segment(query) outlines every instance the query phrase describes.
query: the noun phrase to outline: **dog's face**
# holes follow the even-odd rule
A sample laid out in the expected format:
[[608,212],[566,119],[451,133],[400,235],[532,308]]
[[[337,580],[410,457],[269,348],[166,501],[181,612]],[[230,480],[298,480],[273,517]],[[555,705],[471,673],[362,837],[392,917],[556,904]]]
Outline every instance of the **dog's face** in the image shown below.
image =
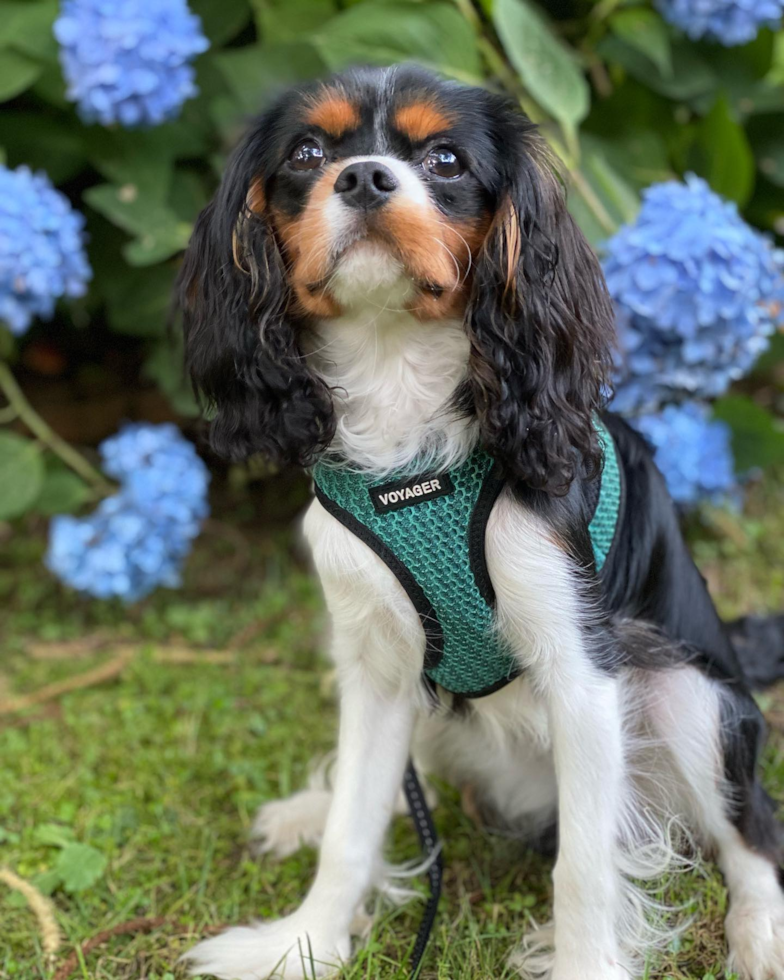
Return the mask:
[[328,82],[292,98],[275,136],[274,171],[255,180],[248,203],[253,210],[266,207],[289,264],[291,281],[300,311],[320,317],[332,316],[376,286],[388,286],[402,277],[411,285],[403,302],[421,319],[436,319],[464,312],[471,264],[486,235],[492,216],[497,153],[481,111],[481,97],[470,90],[455,88],[418,73],[402,72],[393,74],[371,73]]
[[460,392],[461,407],[477,417],[483,446],[505,465],[510,475],[552,492],[565,492],[583,460],[590,471],[601,459],[592,416],[602,406],[613,335],[613,315],[597,260],[567,212],[562,187],[537,129],[512,103],[483,89],[462,86],[415,67],[358,70],[286,92],[251,128],[232,156],[217,195],[198,220],[179,278],[188,366],[195,383],[217,410],[211,437],[216,450],[235,457],[259,451],[275,460],[309,464],[332,438],[335,422],[331,393],[303,356],[300,340],[310,324],[352,310],[378,288],[397,288],[396,301],[422,321],[462,318],[471,343],[467,390]]

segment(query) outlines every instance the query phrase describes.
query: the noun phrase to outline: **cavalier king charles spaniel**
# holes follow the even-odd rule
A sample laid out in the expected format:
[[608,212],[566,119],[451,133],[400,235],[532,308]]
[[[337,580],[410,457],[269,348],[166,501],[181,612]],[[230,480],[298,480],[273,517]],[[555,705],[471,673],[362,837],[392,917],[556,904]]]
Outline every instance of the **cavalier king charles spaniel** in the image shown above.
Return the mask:
[[[624,980],[639,977],[653,948],[673,932],[642,884],[682,860],[684,835],[716,858],[729,891],[727,968],[746,980],[784,979],[784,896],[780,882],[778,824],[756,772],[764,728],[732,642],[686,549],[673,506],[645,443],[619,419],[605,412],[614,337],[613,310],[596,257],[566,209],[563,185],[537,127],[504,97],[405,66],[352,71],[286,92],[255,122],[231,157],[217,194],[198,219],[179,279],[187,364],[195,385],[214,410],[210,435],[216,452],[237,460],[258,453],[276,463],[348,473],[383,484],[390,474],[450,474],[479,450],[493,460],[502,481],[485,518],[482,559],[493,591],[493,628],[515,660],[508,684],[482,697],[455,695],[422,680],[427,641],[422,615],[388,562],[316,496],[308,507],[303,526],[328,605],[340,692],[339,746],[332,779],[262,808],[256,827],[267,851],[286,855],[303,842],[321,845],[316,877],[300,908],[283,918],[230,929],[186,954],[193,971],[231,980],[327,976],[351,957],[353,927],[371,890],[384,886],[382,850],[410,753],[424,772],[472,789],[484,821],[539,841],[557,841],[552,922],[523,936],[511,962],[522,977],[556,980]],[[614,444],[624,490],[611,553],[599,571],[588,531],[604,460],[599,417]]]

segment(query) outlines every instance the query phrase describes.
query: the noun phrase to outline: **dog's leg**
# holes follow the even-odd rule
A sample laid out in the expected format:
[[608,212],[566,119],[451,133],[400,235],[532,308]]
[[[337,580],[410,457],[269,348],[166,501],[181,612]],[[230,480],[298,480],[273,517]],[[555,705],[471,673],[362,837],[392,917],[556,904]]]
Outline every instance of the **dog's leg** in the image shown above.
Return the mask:
[[187,955],[193,972],[213,975],[226,980],[262,980],[272,974],[289,978],[319,977],[329,974],[350,955],[350,927],[358,907],[378,873],[384,836],[398,794],[409,750],[416,701],[410,691],[394,694],[380,693],[372,680],[359,670],[351,672],[342,684],[340,733],[333,802],[329,810],[316,879],[302,906],[287,918],[246,928],[236,928],[199,945]]
[[730,905],[726,926],[730,953],[727,968],[745,980],[784,980],[784,895],[779,881],[780,833],[770,803],[760,785],[756,774],[758,752],[763,736],[763,722],[751,696],[706,677],[694,667],[685,667],[676,670],[650,674],[645,683],[648,693],[648,715],[673,758],[680,779],[682,806],[710,848],[715,851],[729,891]]
[[617,930],[624,883],[618,868],[618,819],[622,811],[625,779],[622,724],[617,681],[586,665],[581,677],[562,678],[549,689],[548,699],[558,791],[558,855],[553,874],[554,897],[555,956],[551,980],[619,980],[628,976],[618,944]]
[[628,885],[621,872],[620,830],[629,790],[626,774],[620,680],[605,668],[615,640],[595,618],[588,597],[583,595],[583,582],[552,532],[533,515],[514,507],[510,497],[501,497],[488,524],[487,551],[488,567],[495,587],[500,627],[508,638],[547,713],[557,782],[559,848],[554,874],[554,933],[542,928],[529,937],[512,961],[524,977],[554,980],[628,980],[630,960],[620,941],[620,927],[628,905]]
[[591,665],[586,654],[575,651],[574,665],[546,687],[558,791],[558,855],[554,871],[554,928],[539,930],[526,940],[512,961],[525,978],[544,977],[554,980],[627,980],[630,976],[630,962],[619,944],[619,924],[623,914],[626,884],[619,867],[619,820],[624,808],[626,783],[619,682]]

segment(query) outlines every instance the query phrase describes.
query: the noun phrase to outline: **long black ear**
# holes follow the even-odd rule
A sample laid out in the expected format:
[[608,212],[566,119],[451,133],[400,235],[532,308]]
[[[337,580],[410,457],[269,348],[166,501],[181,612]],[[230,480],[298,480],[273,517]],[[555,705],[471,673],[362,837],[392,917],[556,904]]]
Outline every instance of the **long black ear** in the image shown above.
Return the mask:
[[265,120],[233,154],[215,198],[199,216],[180,271],[177,291],[184,327],[186,365],[194,385],[215,413],[211,426],[211,444],[218,454],[237,459],[259,452],[275,462],[308,465],[320,448],[331,440],[334,425],[332,404],[327,386],[308,370],[289,312],[291,299],[284,261],[267,212],[263,171]]
[[602,456],[592,418],[604,405],[615,333],[613,309],[596,256],[566,209],[564,189],[549,161],[543,141],[523,116],[505,119],[502,184],[495,217],[475,266],[473,291],[467,313],[467,326],[472,343],[470,383],[486,449],[503,463],[509,475],[553,494],[564,494],[581,468],[588,476],[599,471]]

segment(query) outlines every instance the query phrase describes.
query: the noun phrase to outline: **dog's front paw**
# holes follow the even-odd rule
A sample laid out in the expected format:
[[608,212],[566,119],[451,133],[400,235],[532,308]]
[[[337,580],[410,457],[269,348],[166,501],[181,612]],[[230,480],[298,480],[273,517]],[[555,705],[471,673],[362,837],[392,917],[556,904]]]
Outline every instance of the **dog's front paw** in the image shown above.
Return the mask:
[[286,799],[276,800],[263,805],[256,814],[251,835],[254,850],[260,854],[272,853],[277,858],[285,858],[296,852],[303,845],[315,846],[319,844],[323,835],[332,795],[328,790],[316,789],[307,789],[294,794]]
[[784,980],[784,901],[778,901],[772,909],[767,903],[748,902],[731,908],[726,920],[726,931],[729,948],[727,972],[737,974],[743,980]]
[[224,980],[266,980],[271,977],[289,980],[310,980],[335,974],[342,963],[348,960],[350,955],[350,936],[326,936],[317,928],[310,928],[295,915],[280,920],[231,929],[196,946],[182,957],[188,966],[190,975],[212,976]]

